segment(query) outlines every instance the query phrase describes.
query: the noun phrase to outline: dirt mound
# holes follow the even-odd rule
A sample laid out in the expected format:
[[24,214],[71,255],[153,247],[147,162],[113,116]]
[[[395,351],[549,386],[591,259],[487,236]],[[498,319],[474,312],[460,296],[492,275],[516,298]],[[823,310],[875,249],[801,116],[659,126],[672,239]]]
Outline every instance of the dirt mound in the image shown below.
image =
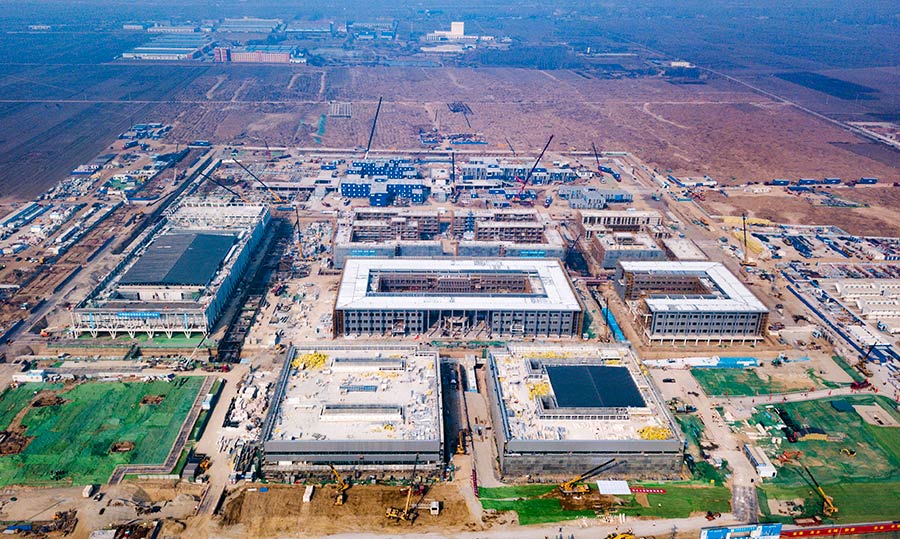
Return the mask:
[[0,434],[0,456],[7,455],[11,455],[21,453],[32,439],[31,437],[25,437],[22,433],[15,431],[2,431]]
[[112,453],[120,453],[129,452],[133,450],[136,444],[132,441],[120,441],[112,444],[110,451]]
[[164,395],[145,395],[141,400],[140,405],[156,405],[161,404],[165,397]]
[[60,405],[67,402],[54,392],[49,391],[45,391],[38,394],[31,403],[32,408],[36,408]]

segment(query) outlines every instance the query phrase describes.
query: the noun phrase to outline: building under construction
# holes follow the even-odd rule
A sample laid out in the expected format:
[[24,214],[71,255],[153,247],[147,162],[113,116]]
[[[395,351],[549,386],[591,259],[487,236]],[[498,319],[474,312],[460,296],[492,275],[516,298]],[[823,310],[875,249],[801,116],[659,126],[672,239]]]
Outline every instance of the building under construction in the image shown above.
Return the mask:
[[521,346],[491,353],[488,358],[488,384],[494,436],[499,450],[500,467],[505,480],[528,476],[536,480],[574,476],[601,462],[615,457],[617,464],[607,473],[611,476],[663,478],[676,476],[682,468],[683,441],[679,439],[678,430],[652,383],[642,374],[626,348],[571,348],[551,350]]
[[134,339],[139,333],[152,338],[161,334],[170,338],[177,333],[188,337],[208,334],[225,309],[250,262],[254,250],[263,238],[270,218],[267,206],[219,204],[206,201],[185,201],[172,211],[141,240],[138,244],[98,285],[72,312],[72,328],[76,337],[88,332],[93,338],[103,335],[114,337],[125,333]]
[[661,225],[662,217],[658,212],[651,210],[644,211],[632,210],[580,210],[576,226],[578,230],[585,238],[589,239],[595,236],[616,232],[636,232],[653,228]]
[[714,262],[619,262],[613,284],[623,300],[627,302],[643,336],[650,342],[751,342],[761,340],[767,325],[768,310],[762,302],[720,263]]
[[288,479],[292,476],[328,471],[333,464],[337,469],[359,471],[389,471],[409,468],[418,463],[418,469],[439,469],[444,461],[444,436],[439,355],[436,350],[412,349],[359,350],[355,349],[331,349],[318,351],[293,351],[281,374],[271,410],[263,431],[264,471],[269,478],[278,477]]
[[335,336],[374,335],[398,336],[424,334],[435,337],[504,337],[527,336],[566,337],[581,336],[584,309],[563,266],[557,259],[464,259],[442,258],[417,259],[349,258],[345,264],[333,315]]
[[482,210],[458,212],[405,208],[362,208],[354,210],[352,220],[341,223],[336,236],[333,261],[336,268],[341,269],[349,257],[382,257],[386,258],[455,256],[479,258],[563,258],[565,254],[562,238],[556,230],[546,228],[535,210]]

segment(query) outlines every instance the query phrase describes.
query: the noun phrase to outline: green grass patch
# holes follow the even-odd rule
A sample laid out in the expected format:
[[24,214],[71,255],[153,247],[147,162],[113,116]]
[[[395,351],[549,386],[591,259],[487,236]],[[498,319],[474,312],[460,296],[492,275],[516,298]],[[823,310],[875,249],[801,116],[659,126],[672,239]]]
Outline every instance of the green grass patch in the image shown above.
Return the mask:
[[755,369],[691,369],[691,373],[701,386],[706,394],[712,396],[750,396],[785,393],[792,389],[774,380],[762,380]]
[[[826,493],[834,498],[834,504],[840,509],[831,521],[837,523],[867,522],[896,519],[900,508],[900,482],[879,482],[877,483],[845,483],[823,486]],[[789,488],[766,484],[759,488],[760,507],[767,520],[792,524],[794,518],[783,515],[773,514],[768,502],[770,499],[785,500],[800,499],[804,500],[804,510],[802,516],[822,515],[822,501],[811,485]]]
[[[21,423],[26,427],[25,436],[34,437],[22,453],[0,457],[0,485],[41,485],[105,483],[116,466],[124,464],[158,464],[164,462],[203,382],[203,377],[178,377],[173,382],[105,383],[93,382],[81,384],[59,395],[67,402],[57,406],[28,409]],[[0,411],[7,410],[7,421],[16,414],[10,411],[23,402],[19,396],[6,393],[0,399]],[[123,453],[110,453],[111,445],[122,440],[135,443],[133,450]],[[143,396],[163,395],[161,404],[140,404]],[[30,384],[25,390],[32,392],[35,388]],[[17,405],[8,405],[9,398],[15,401]]]
[[837,365],[843,370],[855,381],[861,381],[866,378],[856,369],[851,366],[843,356],[835,355],[831,357]]
[[[716,511],[724,513],[730,511],[731,492],[723,486],[713,486],[692,482],[680,483],[640,483],[643,486],[667,489],[667,494],[647,494],[648,507],[640,505],[634,496],[619,496],[623,503],[612,510],[632,516],[642,516],[664,518],[685,518],[696,512]],[[593,510],[563,510],[558,499],[542,496],[557,488],[557,485],[543,485],[527,485],[490,488],[479,487],[479,493],[483,507],[500,511],[516,511],[521,525],[540,524],[596,516]]]
[[[796,422],[825,430],[829,435],[839,441],[810,440],[789,444],[786,440],[779,446],[761,442],[762,449],[772,457],[784,450],[803,451],[802,462],[809,467],[820,483],[824,485],[842,484],[848,482],[900,481],[900,428],[875,426],[867,423],[855,412],[839,413],[831,406],[830,401],[841,399],[853,405],[870,405],[878,403],[885,412],[900,420],[893,402],[883,396],[869,395],[852,395],[832,398],[777,404],[787,411]],[[778,475],[770,483],[786,487],[800,487],[808,484],[809,480],[802,468],[790,465],[780,467]],[[752,419],[768,426],[779,425],[779,420],[773,409],[758,407]],[[843,448],[851,449],[857,452],[856,457],[849,457],[840,453]],[[773,428],[770,433],[777,436],[784,436]]]
[[5,430],[9,427],[12,421],[25,407],[29,405],[36,392],[47,390],[58,390],[63,388],[63,384],[28,383],[19,385],[16,388],[8,387],[0,394],[0,429]]

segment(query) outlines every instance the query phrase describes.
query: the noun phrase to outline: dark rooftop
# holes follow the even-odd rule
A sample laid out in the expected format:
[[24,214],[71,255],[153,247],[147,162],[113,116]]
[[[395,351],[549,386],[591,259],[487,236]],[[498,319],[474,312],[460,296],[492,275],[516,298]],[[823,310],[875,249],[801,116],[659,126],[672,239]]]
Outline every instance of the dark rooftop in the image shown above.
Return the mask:
[[205,286],[212,280],[229,251],[236,241],[236,236],[229,234],[194,233],[170,233],[158,236],[132,267],[123,276],[119,284],[126,285],[174,285]]
[[597,408],[642,407],[646,405],[628,369],[624,367],[594,366],[547,366],[546,368],[555,397],[559,408]]

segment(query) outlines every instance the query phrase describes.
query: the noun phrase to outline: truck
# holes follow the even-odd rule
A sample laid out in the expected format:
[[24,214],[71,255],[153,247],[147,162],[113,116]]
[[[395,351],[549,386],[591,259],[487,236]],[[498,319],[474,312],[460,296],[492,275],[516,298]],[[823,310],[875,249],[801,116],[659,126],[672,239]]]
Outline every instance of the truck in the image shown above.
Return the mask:
[[553,201],[553,200],[552,196],[547,196],[545,200],[544,205],[545,208],[549,208],[551,205]]
[[89,484],[84,487],[82,494],[83,498],[88,499],[86,498],[91,498],[98,486],[93,484]]

